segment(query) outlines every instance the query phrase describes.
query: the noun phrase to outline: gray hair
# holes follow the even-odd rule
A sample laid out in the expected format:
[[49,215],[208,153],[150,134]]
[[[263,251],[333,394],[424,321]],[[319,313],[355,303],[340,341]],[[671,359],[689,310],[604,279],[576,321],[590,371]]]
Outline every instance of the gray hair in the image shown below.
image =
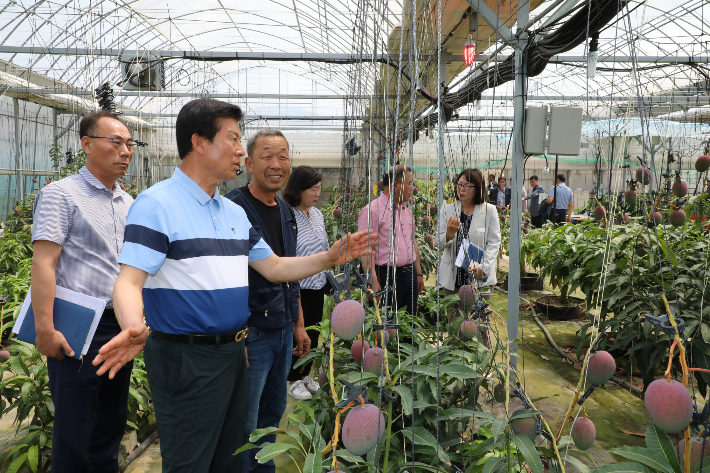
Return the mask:
[[286,142],[288,148],[288,141],[284,135],[281,131],[273,128],[267,127],[259,130],[253,135],[248,139],[247,146],[247,156],[252,157],[254,152],[257,145],[257,140],[261,137],[279,137],[283,138]]

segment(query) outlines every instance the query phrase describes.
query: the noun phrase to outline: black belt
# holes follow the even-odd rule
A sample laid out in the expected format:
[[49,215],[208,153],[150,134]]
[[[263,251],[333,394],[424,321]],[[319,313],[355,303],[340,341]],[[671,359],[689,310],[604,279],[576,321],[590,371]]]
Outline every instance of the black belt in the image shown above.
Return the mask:
[[186,343],[203,344],[213,345],[218,344],[236,342],[238,343],[243,341],[247,336],[249,332],[249,327],[244,327],[243,329],[236,331],[218,334],[169,334],[154,330],[152,332],[156,337],[173,342]]
[[[396,269],[399,272],[409,272],[413,270],[413,264],[410,264],[402,266],[397,266]],[[386,269],[389,267],[387,265],[376,265],[377,270]],[[394,269],[396,267],[390,266],[389,266],[390,269]]]

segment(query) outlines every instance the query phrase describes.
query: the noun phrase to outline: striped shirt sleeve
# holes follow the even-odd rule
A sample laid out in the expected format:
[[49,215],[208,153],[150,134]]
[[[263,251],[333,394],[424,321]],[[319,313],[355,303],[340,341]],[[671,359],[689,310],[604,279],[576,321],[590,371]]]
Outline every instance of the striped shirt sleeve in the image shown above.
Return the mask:
[[249,262],[253,262],[261,260],[269,256],[273,253],[272,249],[266,243],[257,231],[252,227],[250,227],[249,232]]
[[163,264],[170,246],[169,232],[169,224],[166,212],[160,203],[151,196],[142,194],[135,201],[131,207],[128,214],[124,236],[124,242],[118,264],[124,264],[138,268],[152,275],[156,274]]
[[69,232],[72,222],[72,216],[71,207],[64,193],[58,184],[52,183],[44,188],[38,195],[34,203],[32,236],[31,241],[42,240],[50,241],[63,246]]

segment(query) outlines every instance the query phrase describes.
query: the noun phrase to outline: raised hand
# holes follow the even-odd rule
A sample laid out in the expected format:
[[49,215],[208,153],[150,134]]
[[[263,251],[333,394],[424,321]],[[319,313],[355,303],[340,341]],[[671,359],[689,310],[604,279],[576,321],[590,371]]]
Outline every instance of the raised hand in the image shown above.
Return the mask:
[[149,332],[147,326],[143,325],[126,328],[103,346],[93,361],[94,366],[102,365],[97,371],[97,375],[100,376],[109,371],[109,378],[113,379],[118,371],[135,357],[143,348]]
[[353,234],[349,233],[338,241],[334,243],[328,251],[328,258],[333,266],[344,264],[356,258],[363,256],[375,246],[378,237],[372,229],[366,231],[358,232]]
[[458,231],[460,227],[460,222],[457,218],[452,216],[447,222],[447,226],[446,237],[447,241],[451,241]]

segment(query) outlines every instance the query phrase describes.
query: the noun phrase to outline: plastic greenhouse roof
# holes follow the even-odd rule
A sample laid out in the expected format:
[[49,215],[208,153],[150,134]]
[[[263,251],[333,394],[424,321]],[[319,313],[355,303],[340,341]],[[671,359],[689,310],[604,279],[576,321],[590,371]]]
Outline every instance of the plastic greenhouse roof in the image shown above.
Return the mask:
[[[69,0],[41,0],[33,1],[8,0],[0,9],[0,41],[1,45],[53,48],[105,48],[139,50],[172,50],[316,53],[382,53],[400,29],[402,7],[399,0],[364,2],[353,0],[292,0],[249,2],[162,0]],[[216,63],[177,59],[166,61],[166,91],[187,93],[196,97],[215,93],[232,94],[237,102],[245,106],[248,115],[353,115],[353,105],[340,100],[282,99],[240,99],[239,94],[339,94],[366,93],[380,72],[374,65],[350,65],[302,62],[234,61]],[[631,99],[625,108],[610,103],[580,100],[587,115],[596,117],[639,116],[633,108],[634,97],[670,93],[695,96],[700,92],[693,85],[710,78],[709,65],[666,65],[640,64],[636,71],[627,63],[601,63],[596,79],[587,79],[585,66],[550,64],[542,74],[529,80],[528,94],[542,96],[625,95]],[[622,14],[601,33],[599,55],[680,56],[708,54],[710,42],[710,7],[706,0],[635,0],[628,2],[629,15]],[[117,57],[0,53],[0,58],[79,89],[94,89],[106,81],[116,84],[122,78]],[[118,96],[119,103],[145,114],[174,114],[189,97]],[[512,115],[512,101],[485,101],[483,110],[461,111],[473,115]],[[417,2],[418,15],[436,16],[436,2]],[[485,93],[489,95],[512,95],[512,82]],[[659,107],[652,115],[679,111],[678,105]],[[583,55],[588,47],[584,44],[566,54]],[[422,33],[435,33],[430,21]],[[418,51],[429,55],[435,51]]]
[[668,120],[656,119],[648,119],[643,121],[639,119],[630,119],[616,118],[615,119],[601,120],[582,123],[582,136],[593,137],[630,136],[674,137],[691,137],[700,135],[710,133],[710,124],[688,123],[679,123]]

